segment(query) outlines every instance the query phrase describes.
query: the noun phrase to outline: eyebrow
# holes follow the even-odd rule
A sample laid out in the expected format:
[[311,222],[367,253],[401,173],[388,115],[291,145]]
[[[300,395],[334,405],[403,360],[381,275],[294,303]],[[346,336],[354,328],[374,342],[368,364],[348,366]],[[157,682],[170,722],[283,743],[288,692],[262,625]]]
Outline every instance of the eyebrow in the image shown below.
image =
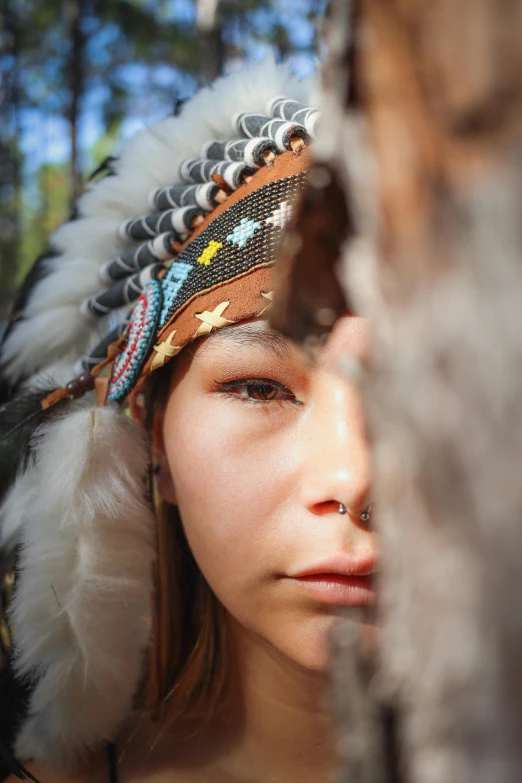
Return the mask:
[[201,346],[200,351],[204,351],[217,342],[224,342],[244,347],[261,347],[268,350],[278,359],[287,360],[294,358],[289,340],[279,333],[271,329],[260,329],[246,323],[245,325],[219,329],[210,333],[205,341]]

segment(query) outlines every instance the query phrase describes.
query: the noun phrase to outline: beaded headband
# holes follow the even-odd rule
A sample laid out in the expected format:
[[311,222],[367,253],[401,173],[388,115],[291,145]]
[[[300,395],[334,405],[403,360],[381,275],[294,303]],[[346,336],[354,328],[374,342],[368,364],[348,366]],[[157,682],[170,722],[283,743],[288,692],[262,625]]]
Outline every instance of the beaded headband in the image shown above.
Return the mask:
[[189,342],[217,328],[263,314],[271,302],[270,269],[276,257],[281,230],[291,213],[291,204],[303,185],[309,163],[309,155],[289,152],[280,156],[269,171],[261,172],[241,187],[199,227],[161,278],[149,281],[145,286],[130,320],[126,340],[115,362],[107,398],[117,401],[123,399],[137,383],[178,353]]
[[[101,274],[105,278],[119,279],[126,269],[134,271],[155,253],[169,253],[169,258],[145,267],[143,271],[85,302],[82,308],[94,314],[121,302],[120,296],[144,285],[127,327],[126,338],[114,363],[107,396],[109,400],[120,401],[150,372],[162,366],[192,340],[209,333],[213,329],[262,314],[270,304],[269,274],[251,274],[269,266],[275,261],[281,230],[290,215],[292,202],[303,184],[310,157],[302,152],[310,140],[317,123],[318,111],[287,99],[277,98],[269,102],[267,110],[271,117],[238,113],[233,124],[248,138],[225,142],[211,141],[202,146],[201,159],[182,161],[180,175],[188,184],[154,191],[149,199],[158,212],[123,223],[120,233],[136,240],[152,237],[129,253],[103,265]],[[81,361],[78,369],[89,370],[114,338],[119,340],[118,330],[105,339],[103,345]]]
[[278,96],[267,103],[267,115],[240,113],[234,117],[235,128],[247,138],[205,142],[199,159],[183,160],[178,171],[183,184],[156,189],[149,195],[153,213],[128,220],[119,226],[119,236],[135,246],[99,265],[99,281],[107,287],[81,302],[81,316],[94,321],[131,305],[131,312],[73,367],[77,377],[42,402],[44,410],[66,396],[77,397],[94,387],[91,372],[97,373],[101,365],[111,362],[110,378],[99,398],[120,402],[152,371],[162,366],[191,341],[225,325],[261,315],[271,303],[270,274],[265,271],[275,262],[281,231],[290,216],[295,197],[302,188],[311,161],[307,147],[316,131],[319,114],[318,110]]

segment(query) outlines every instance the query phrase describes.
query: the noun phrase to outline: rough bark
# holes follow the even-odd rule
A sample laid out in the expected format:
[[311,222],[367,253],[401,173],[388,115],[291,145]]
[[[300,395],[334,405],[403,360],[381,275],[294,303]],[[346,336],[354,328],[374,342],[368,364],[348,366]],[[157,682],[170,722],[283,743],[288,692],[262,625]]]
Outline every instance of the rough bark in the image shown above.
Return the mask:
[[377,163],[382,305],[375,314],[380,346],[370,397],[382,509],[380,524],[385,550],[383,589],[383,656],[387,677],[405,705],[405,737],[411,775],[415,781],[515,781],[521,779],[522,682],[517,664],[522,648],[522,627],[517,596],[522,584],[522,489],[518,475],[522,449],[520,386],[522,307],[522,234],[519,217],[522,200],[522,60],[517,32],[522,22],[522,4],[472,0],[457,4],[439,0],[427,7],[415,1],[363,0],[359,57],[360,94]]
[[[398,729],[398,713],[394,705],[384,701],[379,682],[379,660],[377,638],[370,626],[355,624],[353,615],[340,624],[333,635],[331,660],[332,676],[332,704],[338,721],[339,737],[337,749],[342,768],[337,779],[338,783],[400,783],[402,776],[399,754]],[[367,620],[362,611],[360,620]]]
[[[376,681],[381,699],[394,705],[402,730],[404,779],[421,783],[514,783],[522,779],[522,679],[519,662],[522,651],[522,616],[518,607],[522,584],[522,338],[522,50],[518,39],[522,24],[522,3],[518,0],[431,0],[360,0],[351,7],[343,0],[332,4],[331,55],[324,72],[325,95],[323,129],[316,153],[320,162],[338,174],[355,217],[353,234],[347,233],[339,277],[351,303],[372,321],[375,347],[372,366],[362,377],[375,458],[377,524],[383,540],[380,621],[382,628],[381,663]],[[307,329],[286,318],[286,331],[302,341]],[[353,714],[354,687],[344,691],[346,715]],[[355,671],[353,649],[345,671]],[[297,215],[294,233],[301,231]]]

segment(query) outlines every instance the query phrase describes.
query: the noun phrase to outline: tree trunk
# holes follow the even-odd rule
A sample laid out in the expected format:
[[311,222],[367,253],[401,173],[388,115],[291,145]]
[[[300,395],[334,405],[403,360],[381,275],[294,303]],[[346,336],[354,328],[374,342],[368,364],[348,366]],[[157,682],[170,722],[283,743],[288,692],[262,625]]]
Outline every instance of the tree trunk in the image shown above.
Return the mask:
[[79,162],[78,137],[78,130],[81,106],[84,90],[84,68],[85,46],[86,42],[83,30],[83,22],[87,9],[87,0],[64,0],[64,14],[69,26],[70,46],[70,51],[68,67],[69,72],[70,98],[68,117],[70,125],[70,173],[71,213],[81,192],[82,183]]
[[405,706],[405,738],[412,779],[421,783],[444,780],[511,783],[522,779],[522,680],[518,666],[522,651],[522,620],[517,603],[522,586],[522,487],[519,476],[522,453],[522,263],[520,216],[522,205],[522,54],[518,35],[522,25],[522,3],[493,0],[435,0],[427,6],[414,0],[361,0],[360,46],[356,56],[359,94],[377,164],[377,195],[381,229],[379,237],[381,306],[374,312],[379,338],[378,358],[370,395],[382,513],[380,519],[385,554],[383,586],[383,659],[387,676]]
[[4,135],[0,145],[0,181],[3,187],[0,199],[2,215],[0,235],[0,339],[2,334],[1,322],[6,318],[8,306],[11,300],[18,267],[21,229],[21,210],[22,206],[21,179],[20,122],[21,96],[20,79],[20,23],[14,3],[5,3],[4,12],[4,45],[11,58],[10,70],[2,73],[4,100],[1,104],[0,113]]
[[[415,0],[338,0],[332,3],[329,62],[325,65],[323,117],[316,155],[324,184],[336,180],[344,190],[347,212],[354,216],[352,227],[347,220],[340,276],[347,300],[357,311],[370,316],[374,334],[374,357],[368,373],[346,362],[351,379],[361,378],[375,457],[377,525],[382,538],[380,624],[382,628],[380,663],[376,676],[338,694],[340,713],[369,721],[366,744],[345,721],[343,749],[348,779],[375,783],[383,777],[369,757],[376,752],[385,758],[386,744],[375,730],[382,719],[371,704],[375,698],[391,710],[402,741],[402,778],[413,783],[516,783],[522,779],[522,675],[522,616],[518,605],[522,587],[522,233],[522,51],[519,40],[522,23],[521,0],[433,0],[428,4]],[[301,341],[317,332],[317,311],[308,307],[308,327],[302,312],[295,319],[295,306],[314,294],[306,288],[309,274],[287,278],[276,322]],[[292,240],[289,267],[313,265],[305,244]],[[357,646],[352,644],[340,669],[353,679]],[[330,259],[320,274],[334,280],[335,257]],[[362,700],[366,691],[366,709],[354,711],[354,699]],[[298,214],[291,230],[299,234],[305,231]],[[395,773],[388,762],[388,781]]]
[[210,83],[222,74],[224,65],[224,47],[222,35],[221,17],[219,11],[220,0],[196,0],[196,23],[199,41],[200,71],[201,76],[205,83]]

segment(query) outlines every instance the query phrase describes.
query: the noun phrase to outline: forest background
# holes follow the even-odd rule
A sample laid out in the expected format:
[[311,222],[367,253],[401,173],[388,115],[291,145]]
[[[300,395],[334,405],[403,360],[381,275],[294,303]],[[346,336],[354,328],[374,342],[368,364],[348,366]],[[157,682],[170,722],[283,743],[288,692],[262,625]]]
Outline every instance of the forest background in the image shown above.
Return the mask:
[[175,112],[201,86],[218,76],[264,58],[272,50],[278,60],[287,60],[296,73],[303,76],[313,70],[319,50],[320,25],[327,0],[2,0],[0,23],[0,335],[14,292],[38,255],[46,250],[49,234],[72,213],[75,201],[90,175],[108,155],[117,154],[119,145],[140,129]]

